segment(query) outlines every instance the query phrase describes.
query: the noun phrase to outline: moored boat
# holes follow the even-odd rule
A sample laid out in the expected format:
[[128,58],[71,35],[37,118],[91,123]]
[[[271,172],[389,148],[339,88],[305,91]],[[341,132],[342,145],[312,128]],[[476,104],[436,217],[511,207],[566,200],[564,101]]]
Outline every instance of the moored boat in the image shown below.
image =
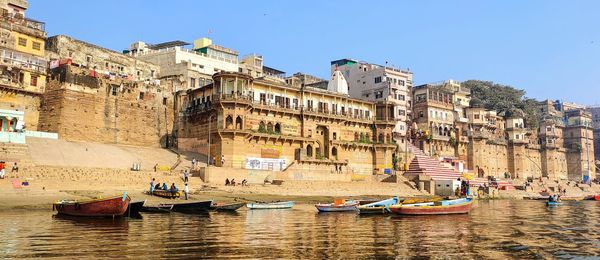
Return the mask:
[[288,209],[293,207],[295,202],[291,201],[286,201],[288,202],[281,202],[261,203],[247,203],[248,210],[249,209]]
[[162,197],[163,198],[167,198],[171,199],[178,198],[181,196],[180,192],[172,192],[168,190],[154,190],[151,195],[154,196]]
[[412,204],[402,204],[390,206],[390,212],[403,215],[434,215],[457,214],[464,214],[469,212],[471,208],[472,204],[472,198],[460,198],[462,199],[449,200],[445,200],[434,202],[428,202]]
[[318,210],[320,212],[339,212],[356,211],[359,204],[359,201],[353,200],[337,200],[333,202],[335,203],[320,204],[316,204],[315,206]]
[[209,201],[191,202],[187,203],[167,204],[159,204],[159,206],[163,206],[172,205],[172,211],[174,212],[189,213],[204,213],[210,210],[212,204],[212,200],[207,200]]
[[546,204],[546,206],[550,206],[549,207],[553,206],[557,206],[562,204],[562,203],[554,201],[547,201]]
[[213,203],[211,206],[211,210],[222,211],[228,211],[233,212],[231,211],[236,211],[240,208],[246,205],[246,203],[241,202],[239,203],[233,203],[229,204],[221,203]]
[[173,206],[171,203],[170,205],[166,205],[150,206],[143,206],[141,210],[140,210],[141,212],[152,213],[170,213],[172,210]]
[[594,200],[599,201],[600,201],[600,195],[595,195],[593,198]]
[[390,212],[389,207],[393,205],[397,205],[400,202],[398,197],[394,197],[392,198],[375,202],[363,205],[358,206],[357,209],[359,210],[359,214],[385,214]]
[[72,216],[91,217],[114,217],[123,216],[126,211],[130,201],[130,197],[125,193],[121,196],[116,196],[108,198],[84,200],[65,200],[59,201],[53,204],[53,209],[57,211],[60,214]]
[[139,214],[139,213],[142,209],[145,202],[145,200],[141,201],[136,201],[130,202],[127,208],[125,215],[128,216],[133,216]]

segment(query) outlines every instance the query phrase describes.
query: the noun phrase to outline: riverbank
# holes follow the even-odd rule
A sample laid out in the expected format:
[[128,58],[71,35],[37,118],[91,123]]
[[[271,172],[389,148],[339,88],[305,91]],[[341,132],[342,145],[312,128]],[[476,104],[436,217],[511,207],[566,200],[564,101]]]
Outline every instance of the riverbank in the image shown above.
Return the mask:
[[[0,209],[51,209],[53,202],[64,199],[84,199],[110,196],[126,192],[134,200],[146,200],[148,204],[171,203],[183,202],[183,199],[167,199],[146,195],[151,179],[155,178],[157,183],[166,183],[168,187],[173,183],[181,189],[184,187],[181,173],[169,172],[137,171],[114,169],[71,167],[37,166],[24,168],[18,173],[9,173],[8,178],[0,180]],[[336,198],[371,199],[388,198],[392,196],[408,197],[423,196],[428,196],[428,193],[419,191],[403,183],[391,183],[362,181],[356,182],[326,181],[286,181],[281,185],[266,185],[254,184],[247,186],[226,186],[219,184],[207,184],[197,177],[191,177],[189,182],[191,194],[190,201],[210,200],[222,202],[287,201],[295,201],[301,204],[312,204],[318,202],[329,202]],[[500,199],[522,199],[523,197],[539,195],[539,189],[535,191],[522,191],[518,190],[504,191],[499,191],[493,198]],[[567,196],[574,197],[582,197],[588,195],[599,194],[600,187],[595,185],[584,190],[571,186],[567,190]],[[29,182],[29,186],[15,187],[13,183]]]

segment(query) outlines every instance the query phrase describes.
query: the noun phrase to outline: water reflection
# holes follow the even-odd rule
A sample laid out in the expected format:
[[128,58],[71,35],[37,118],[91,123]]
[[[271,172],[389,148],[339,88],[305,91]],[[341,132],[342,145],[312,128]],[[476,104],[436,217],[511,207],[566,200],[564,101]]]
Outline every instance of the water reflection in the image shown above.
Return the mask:
[[407,257],[490,258],[502,259],[543,258],[590,256],[600,255],[599,235],[595,230],[599,225],[599,205],[595,202],[567,202],[561,207],[547,208],[541,201],[482,201],[469,215],[412,217],[394,216],[361,216],[352,213],[332,214],[318,214],[312,205],[300,205],[290,210],[257,210],[234,213],[213,212],[205,215],[167,214],[144,214],[142,219],[87,219],[53,216],[50,211],[1,211],[0,213],[0,258],[22,257],[26,258],[43,257],[82,258],[96,257],[165,258],[283,258],[291,259],[304,258],[318,259],[329,258],[386,258]]

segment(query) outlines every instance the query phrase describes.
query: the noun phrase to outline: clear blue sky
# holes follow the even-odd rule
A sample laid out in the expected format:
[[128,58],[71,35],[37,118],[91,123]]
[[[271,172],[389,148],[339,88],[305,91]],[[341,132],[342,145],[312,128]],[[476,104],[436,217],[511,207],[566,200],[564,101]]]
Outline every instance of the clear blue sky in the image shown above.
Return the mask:
[[171,1],[140,0],[130,1],[30,0],[28,17],[46,22],[46,27],[49,35],[63,34],[115,50],[123,50],[136,40],[154,43],[175,40],[193,41],[208,34],[216,44],[238,50],[243,55],[253,53],[264,55],[266,65],[291,73],[299,71],[328,78],[330,61],[346,57],[382,64],[386,62],[413,71],[415,84],[419,84],[452,78],[459,80],[476,79],[489,80],[525,89],[529,97],[559,99],[587,104],[600,104],[600,1],[389,1],[340,0],[332,1],[241,1]]

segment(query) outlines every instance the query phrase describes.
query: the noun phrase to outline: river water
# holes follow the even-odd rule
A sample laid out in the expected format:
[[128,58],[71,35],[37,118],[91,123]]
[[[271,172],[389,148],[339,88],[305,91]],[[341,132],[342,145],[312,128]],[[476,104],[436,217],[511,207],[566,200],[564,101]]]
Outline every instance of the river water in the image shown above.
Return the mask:
[[289,210],[244,210],[234,214],[213,212],[205,215],[165,214],[144,214],[142,219],[72,219],[56,217],[49,211],[11,211],[5,210],[0,212],[0,258],[32,258],[36,257],[81,258],[243,258],[323,259],[328,258],[372,258],[385,259],[419,257],[475,259],[488,258],[502,259],[547,258],[580,258],[600,255],[600,204],[593,201],[565,202],[562,206],[547,208],[542,201],[478,201],[469,215],[411,217],[395,216],[360,216],[354,213],[336,213],[318,214],[312,205],[299,205]]

